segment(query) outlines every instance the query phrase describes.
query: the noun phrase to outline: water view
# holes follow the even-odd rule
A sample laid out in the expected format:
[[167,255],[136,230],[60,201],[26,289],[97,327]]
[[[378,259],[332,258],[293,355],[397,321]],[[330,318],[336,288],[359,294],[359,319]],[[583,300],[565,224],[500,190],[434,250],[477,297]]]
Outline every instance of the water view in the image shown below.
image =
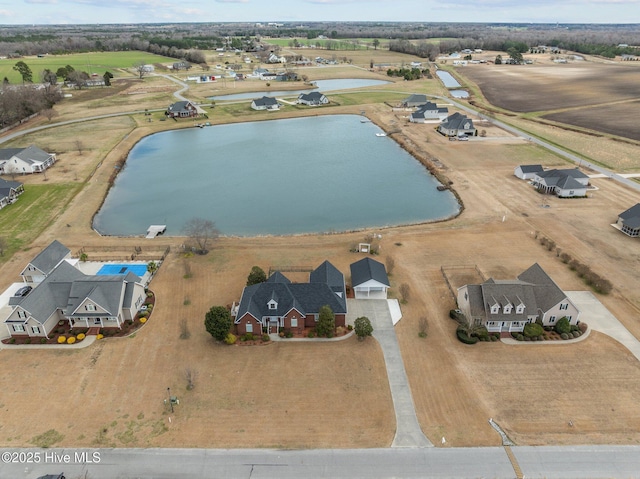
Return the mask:
[[362,123],[358,115],[331,115],[316,117],[276,120],[185,129],[154,134],[141,140],[130,152],[127,162],[94,220],[94,228],[103,235],[143,235],[150,224],[166,224],[168,235],[181,235],[184,223],[192,217],[212,219],[223,234],[246,236],[342,231],[422,222],[450,217],[459,211],[459,204],[451,191],[437,191],[438,182],[419,162],[389,138],[375,136],[382,131],[372,123]]
[[440,70],[439,69],[436,73],[437,75],[443,83],[445,87],[450,88],[456,88],[461,87],[461,86],[457,80],[448,72]]
[[[301,93],[307,93],[311,91],[319,91],[325,93],[331,91],[335,91],[360,88],[383,85],[391,82],[388,81],[369,79],[331,79],[327,80],[319,80],[314,82],[318,87],[314,89],[307,88],[307,89],[283,91],[274,90],[274,91],[251,92],[238,94],[232,94],[208,97],[216,101],[239,100],[245,100],[259,98],[266,95],[274,97],[296,97]],[[278,82],[273,82],[272,85]]]

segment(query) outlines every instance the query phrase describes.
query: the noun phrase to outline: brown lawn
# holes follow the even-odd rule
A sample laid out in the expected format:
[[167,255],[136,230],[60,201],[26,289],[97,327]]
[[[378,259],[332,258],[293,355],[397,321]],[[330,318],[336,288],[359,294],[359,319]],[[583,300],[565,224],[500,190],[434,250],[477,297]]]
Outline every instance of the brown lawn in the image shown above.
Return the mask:
[[[483,343],[470,347],[457,342],[448,311],[456,305],[440,271],[441,266],[476,265],[486,277],[511,278],[538,261],[564,290],[586,289],[578,277],[533,238],[536,232],[554,240],[559,248],[586,263],[614,284],[614,293],[599,298],[634,335],[640,338],[639,250],[637,242],[610,227],[620,212],[640,201],[640,195],[604,178],[591,181],[598,188],[588,199],[564,200],[539,195],[512,175],[515,165],[529,163],[566,167],[565,161],[496,129],[487,127],[488,141],[449,142],[434,131],[433,125],[406,125],[389,107],[377,104],[353,107],[351,111],[362,110],[387,131],[402,130],[392,135],[424,161],[433,161],[466,206],[461,216],[448,222],[382,230],[380,261],[393,255],[392,296],[405,281],[412,291],[396,329],[423,432],[437,445],[443,435],[449,446],[498,445],[499,437],[486,423],[492,416],[518,444],[639,443],[640,439],[640,368],[637,360],[614,340],[595,332],[579,344],[509,346],[499,343]],[[208,256],[185,258],[179,253],[183,238],[160,238],[154,241],[173,250],[151,285],[158,296],[152,320],[132,338],[103,340],[86,349],[73,351],[1,351],[0,366],[5,373],[0,378],[0,445],[25,447],[36,436],[52,428],[63,436],[57,446],[328,447],[386,447],[393,441],[395,421],[381,350],[373,339],[360,343],[353,339],[327,344],[274,343],[257,347],[217,345],[203,328],[204,315],[209,306],[237,301],[251,266],[316,265],[327,258],[348,276],[348,265],[361,257],[348,251],[369,232],[345,234],[221,239]],[[109,151],[92,157],[93,168],[103,161],[84,188],[60,216],[27,250],[20,251],[0,268],[0,287],[12,282],[33,255],[55,237],[75,251],[84,246],[121,248],[125,255],[146,241],[139,238],[102,238],[90,229],[90,220],[102,200],[115,164],[142,135],[155,131],[155,125],[139,127],[127,135],[128,124],[116,123],[117,132],[92,145],[91,151]],[[168,386],[181,402],[170,416],[163,404]],[[198,371],[194,390],[186,391],[186,368]],[[419,318],[428,318],[428,338],[418,338]],[[179,339],[183,319],[191,334],[190,339]],[[48,405],[44,408],[25,408],[26,399]],[[579,143],[577,134],[566,131],[562,133]],[[58,166],[53,168],[50,181],[56,181]],[[187,260],[193,276],[185,279]],[[78,159],[72,171],[84,171]],[[70,148],[66,163],[76,161]],[[535,126],[543,131],[554,132],[543,124]]]

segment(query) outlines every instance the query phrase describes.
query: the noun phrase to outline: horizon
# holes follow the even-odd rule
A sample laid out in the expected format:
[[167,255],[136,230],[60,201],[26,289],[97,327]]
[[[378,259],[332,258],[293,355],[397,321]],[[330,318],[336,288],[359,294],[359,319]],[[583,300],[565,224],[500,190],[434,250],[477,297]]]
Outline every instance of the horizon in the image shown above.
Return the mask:
[[262,23],[273,22],[290,24],[310,22],[430,23],[547,24],[639,25],[640,23],[628,23],[629,18],[640,18],[640,3],[635,0],[533,0],[524,4],[516,0],[477,0],[472,7],[466,0],[452,0],[445,4],[430,0],[280,0],[276,5],[265,0],[193,0],[186,2],[171,0],[114,0],[110,2],[95,0],[22,0],[10,3],[5,0],[0,7],[0,26],[104,25],[202,23]]

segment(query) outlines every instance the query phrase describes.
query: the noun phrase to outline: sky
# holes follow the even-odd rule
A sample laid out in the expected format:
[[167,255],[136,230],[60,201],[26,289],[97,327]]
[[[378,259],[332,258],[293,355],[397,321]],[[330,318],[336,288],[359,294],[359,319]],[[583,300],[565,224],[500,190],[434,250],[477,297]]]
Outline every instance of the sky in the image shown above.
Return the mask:
[[0,0],[0,24],[96,24],[119,23],[223,22],[270,22],[341,21],[470,22],[553,23],[640,23],[640,0],[393,0]]

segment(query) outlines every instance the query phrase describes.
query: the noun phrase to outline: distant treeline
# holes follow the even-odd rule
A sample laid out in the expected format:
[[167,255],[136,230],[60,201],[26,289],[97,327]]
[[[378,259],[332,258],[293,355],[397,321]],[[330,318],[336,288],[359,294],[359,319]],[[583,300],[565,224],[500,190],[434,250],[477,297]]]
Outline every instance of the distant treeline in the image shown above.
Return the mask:
[[507,51],[511,48],[523,52],[540,45],[609,57],[626,53],[637,54],[637,50],[625,45],[640,46],[640,31],[636,25],[609,25],[587,24],[565,25],[533,24],[401,23],[397,22],[305,22],[304,27],[299,24],[263,25],[254,23],[206,24],[202,23],[188,24],[88,25],[0,26],[0,52],[1,56],[72,53],[77,52],[142,50],[199,63],[200,58],[187,58],[194,52],[224,47],[238,49],[253,50],[262,37],[315,39],[323,36],[331,47],[356,38],[369,38],[390,40],[390,49],[432,59],[440,54],[465,49],[478,49]]

